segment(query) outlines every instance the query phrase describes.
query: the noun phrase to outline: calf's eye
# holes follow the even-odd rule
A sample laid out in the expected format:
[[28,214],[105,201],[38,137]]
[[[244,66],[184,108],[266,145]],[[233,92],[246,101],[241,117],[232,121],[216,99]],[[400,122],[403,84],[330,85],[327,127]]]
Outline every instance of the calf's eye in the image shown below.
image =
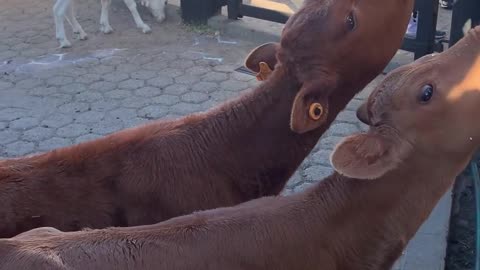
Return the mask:
[[354,30],[356,25],[355,18],[353,14],[354,13],[350,13],[346,18],[346,21],[347,29],[350,31]]
[[419,97],[419,101],[422,103],[428,103],[431,99],[433,95],[434,91],[433,86],[429,84],[424,86],[423,86]]

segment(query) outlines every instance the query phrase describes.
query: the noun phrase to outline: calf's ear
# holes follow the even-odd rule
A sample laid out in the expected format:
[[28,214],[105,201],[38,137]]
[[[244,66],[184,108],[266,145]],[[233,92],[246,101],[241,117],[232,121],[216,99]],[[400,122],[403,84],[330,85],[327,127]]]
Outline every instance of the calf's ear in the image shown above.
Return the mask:
[[271,42],[273,43],[266,43],[257,47],[251,51],[245,60],[245,66],[252,71],[257,73],[257,80],[261,81],[266,80],[273,71],[276,64],[277,63],[276,54],[279,47],[279,43]]
[[304,83],[298,93],[297,93],[292,106],[290,124],[291,130],[297,133],[302,134],[320,127],[327,122],[329,106],[328,102],[328,98],[325,93],[329,92],[327,90],[330,86],[321,81],[318,82],[310,82]]
[[334,169],[341,174],[350,178],[363,179],[375,179],[380,177],[397,167],[402,161],[409,149],[408,144],[404,143],[400,139],[387,137],[374,132],[362,134],[358,134],[347,137],[336,146],[330,157],[330,161]]

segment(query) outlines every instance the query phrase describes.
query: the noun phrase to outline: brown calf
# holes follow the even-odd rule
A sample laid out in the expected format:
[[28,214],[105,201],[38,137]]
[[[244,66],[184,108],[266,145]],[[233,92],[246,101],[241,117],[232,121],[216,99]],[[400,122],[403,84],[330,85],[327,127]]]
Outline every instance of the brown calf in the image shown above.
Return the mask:
[[219,270],[256,269],[287,270],[389,270],[409,241],[480,145],[480,105],[480,25],[451,49],[437,56],[428,56],[392,72],[369,97],[368,102],[358,110],[359,117],[371,127],[367,133],[350,136],[338,144],[330,160],[338,171],[302,193],[286,197],[267,197],[244,203],[234,207],[210,210],[176,218],[154,225],[64,233],[50,228],[40,228],[9,239],[0,240],[0,269],[92,269]]
[[50,226],[66,231],[78,230],[85,227],[96,228],[150,224],[198,210],[233,205],[262,196],[278,194],[330,124],[351,98],[377,75],[386,65],[400,46],[414,0],[367,0],[363,1],[343,0],[306,0],[304,6],[287,22],[279,46],[269,46],[249,56],[260,59],[266,50],[268,56],[278,53],[278,63],[269,80],[252,90],[209,111],[170,121],[157,121],[147,125],[118,132],[100,139],[34,156],[0,161],[0,237],[9,237],[35,227]]

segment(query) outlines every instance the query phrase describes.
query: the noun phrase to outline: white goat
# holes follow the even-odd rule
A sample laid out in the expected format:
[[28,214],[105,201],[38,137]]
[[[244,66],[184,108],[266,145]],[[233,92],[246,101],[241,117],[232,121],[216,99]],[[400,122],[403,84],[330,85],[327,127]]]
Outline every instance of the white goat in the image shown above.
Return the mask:
[[[56,38],[59,42],[61,48],[66,48],[72,45],[65,35],[64,18],[69,22],[73,29],[73,33],[78,36],[80,40],[87,40],[87,35],[79,23],[76,18],[74,4],[75,0],[56,0],[53,10],[56,30]],[[168,0],[141,0],[140,4],[149,8],[149,9],[158,22],[162,22],[165,18],[165,7]],[[111,2],[111,0],[101,0],[100,30],[105,34],[110,34],[113,30],[109,23],[108,13]],[[130,11],[133,17],[137,27],[141,29],[143,33],[151,33],[151,28],[143,22],[137,10],[137,6],[135,0],[123,0]]]

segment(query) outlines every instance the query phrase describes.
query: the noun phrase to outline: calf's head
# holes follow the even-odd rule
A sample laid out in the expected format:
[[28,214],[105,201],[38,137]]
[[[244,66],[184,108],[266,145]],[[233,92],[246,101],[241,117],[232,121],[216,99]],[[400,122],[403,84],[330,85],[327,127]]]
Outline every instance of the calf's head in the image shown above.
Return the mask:
[[[258,79],[265,79],[269,74],[269,69],[275,70],[281,66],[286,70],[290,78],[294,78],[301,86],[292,106],[290,128],[297,133],[305,133],[321,126],[327,120],[330,103],[345,106],[349,99],[360,90],[382,71],[400,47],[413,6],[413,0],[305,0],[303,5],[288,21],[283,30],[280,43],[268,43],[254,49],[247,58],[245,65],[252,70],[259,73]],[[263,71],[260,71],[260,65],[263,61]],[[335,108],[339,111],[343,108]]]
[[367,133],[348,137],[338,145],[331,157],[332,165],[341,173],[350,177],[370,179],[379,177],[415,155],[421,155],[430,160],[439,160],[444,157],[454,165],[465,166],[480,143],[480,26],[472,30],[454,46],[441,54],[426,56],[410,64],[391,72],[385,79],[372,93],[366,103],[359,107],[357,115],[360,120],[371,127]]

